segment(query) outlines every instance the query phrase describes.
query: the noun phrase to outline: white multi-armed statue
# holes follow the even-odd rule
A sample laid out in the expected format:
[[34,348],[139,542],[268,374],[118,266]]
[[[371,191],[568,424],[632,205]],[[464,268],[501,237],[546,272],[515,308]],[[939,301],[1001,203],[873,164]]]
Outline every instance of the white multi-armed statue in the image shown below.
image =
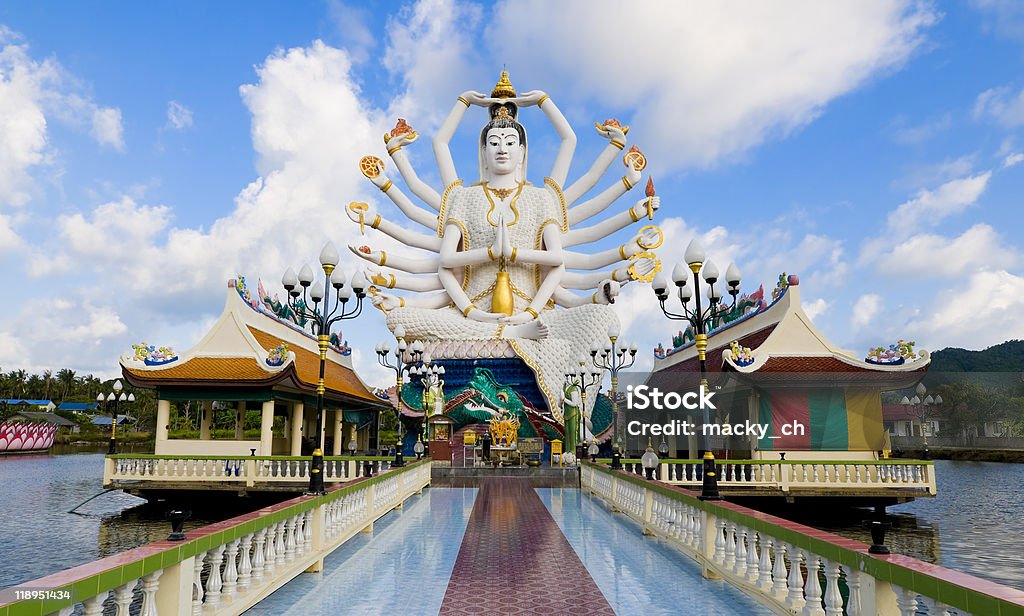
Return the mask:
[[[622,285],[632,280],[649,281],[660,264],[649,250],[661,244],[661,231],[647,225],[624,245],[595,253],[569,251],[570,247],[600,240],[644,218],[652,219],[660,201],[649,184],[648,195],[626,210],[588,227],[580,224],[599,214],[639,183],[646,161],[640,151],[633,147],[625,154],[626,174],[598,195],[577,205],[576,201],[592,189],[625,145],[628,128],[611,119],[596,129],[610,143],[583,176],[563,190],[576,142],[575,133],[549,96],[539,90],[517,95],[504,70],[490,97],[475,91],[462,93],[434,139],[433,148],[445,189],[440,193],[418,178],[403,149],[419,137],[403,120],[385,138],[387,151],[407,186],[430,210],[416,206],[386,175],[382,160],[369,155],[360,161],[361,170],[412,221],[429,229],[431,234],[417,233],[383,219],[370,204],[351,203],[346,211],[353,221],[379,230],[410,247],[421,249],[427,255],[399,255],[365,246],[350,246],[354,253],[371,263],[368,274],[374,305],[386,313],[388,328],[404,333],[405,340],[422,340],[435,359],[454,358],[520,357],[535,374],[552,416],[560,423],[564,374],[578,370],[581,357],[589,358],[592,345],[605,346],[609,330],[618,331],[618,319],[610,306]],[[520,109],[535,106],[544,112],[562,140],[551,174],[536,186],[527,181],[527,133],[517,119]],[[448,144],[468,107],[481,106],[490,113],[479,140],[479,181],[467,186],[457,174]],[[403,296],[381,291],[378,287],[416,292]],[[588,418],[596,396],[588,396]]]

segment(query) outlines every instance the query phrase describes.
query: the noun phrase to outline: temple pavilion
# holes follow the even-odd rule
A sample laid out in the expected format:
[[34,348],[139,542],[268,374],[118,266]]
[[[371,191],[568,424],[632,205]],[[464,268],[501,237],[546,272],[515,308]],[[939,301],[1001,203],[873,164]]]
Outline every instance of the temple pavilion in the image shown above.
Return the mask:
[[[133,386],[155,389],[158,397],[155,444],[156,456],[306,456],[314,446],[309,435],[315,434],[319,361],[316,339],[260,289],[257,298],[249,291],[242,276],[230,281],[223,313],[209,331],[190,351],[179,355],[169,348],[144,344],[134,345],[134,351],[121,357],[122,374]],[[378,415],[388,404],[372,392],[353,370],[350,348],[332,336],[325,367],[324,454],[337,456],[354,448],[361,453],[378,449]],[[168,438],[174,410],[181,411],[187,401],[191,410],[197,404],[200,428],[198,438]],[[260,410],[259,440],[245,437],[246,411]],[[232,438],[214,438],[214,425],[235,427]]]
[[[668,440],[670,450],[693,457],[706,445],[720,457],[761,460],[874,460],[886,454],[888,443],[883,426],[881,392],[911,387],[923,378],[930,360],[927,351],[914,351],[913,344],[902,341],[889,347],[873,349],[861,356],[838,347],[816,328],[801,306],[798,276],[782,274],[770,298],[764,298],[764,289],[741,299],[736,309],[712,319],[706,354],[706,374],[709,387],[717,392],[722,403],[712,421],[734,423],[748,421],[771,426],[764,437],[714,437],[703,445],[698,437],[673,437]],[[696,385],[699,368],[698,352],[689,328],[674,336],[671,349],[655,349],[655,367],[649,383],[667,391],[686,382]],[[782,428],[797,423],[806,426],[802,434],[784,433]],[[637,449],[646,444],[629,442],[628,449]]]

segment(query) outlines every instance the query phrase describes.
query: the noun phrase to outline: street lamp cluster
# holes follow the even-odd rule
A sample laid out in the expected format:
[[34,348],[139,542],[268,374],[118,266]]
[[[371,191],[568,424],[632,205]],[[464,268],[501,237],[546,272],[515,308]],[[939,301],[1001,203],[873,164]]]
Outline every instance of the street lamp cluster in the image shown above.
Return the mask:
[[566,431],[567,437],[571,429],[575,437],[579,437],[577,444],[579,451],[577,457],[582,460],[587,452],[595,460],[599,449],[595,438],[588,449],[584,449],[587,443],[586,430],[586,420],[587,390],[591,387],[600,384],[602,375],[598,368],[583,354],[579,359],[575,370],[564,374],[567,388],[575,388],[579,391],[580,399],[578,409],[572,417],[563,417],[566,424]]
[[[708,333],[717,325],[717,321],[724,308],[722,290],[719,270],[713,262],[706,259],[704,246],[695,238],[689,244],[684,254],[684,260],[674,267],[671,278],[677,289],[676,294],[682,308],[682,313],[674,313],[665,306],[669,298],[668,281],[664,273],[659,272],[651,284],[664,315],[671,320],[685,321],[691,327],[698,356],[701,388],[707,390],[706,352],[708,344]],[[727,269],[725,277],[726,292],[732,297],[732,304],[724,310],[734,310],[740,290],[741,275],[734,262]],[[702,300],[701,277],[707,285],[705,292],[707,298],[706,305]],[[705,424],[710,422],[709,412],[705,407],[703,420]]]
[[617,467],[616,452],[621,456],[621,440],[619,434],[619,422],[618,377],[620,371],[631,367],[635,362],[638,349],[635,343],[628,345],[619,339],[619,329],[617,323],[608,330],[608,340],[602,348],[595,344],[591,347],[591,356],[594,366],[601,370],[606,370],[610,372],[611,396],[613,411],[612,423],[613,433],[613,463]]
[[107,405],[107,409],[111,414],[111,434],[108,449],[108,455],[113,455],[117,453],[116,442],[116,432],[119,415],[118,410],[120,402],[131,403],[135,402],[135,397],[133,393],[124,394],[123,390],[123,386],[120,380],[116,380],[112,387],[113,391],[106,396],[102,393],[98,394],[96,400],[101,407],[105,401]]
[[927,389],[923,383],[918,383],[913,398],[903,397],[900,402],[906,411],[919,420],[920,429],[923,440],[923,459],[929,459],[928,438],[928,433],[931,426],[926,424],[928,418],[936,413],[939,406],[944,403],[941,395],[933,396],[927,393]]
[[[424,387],[435,385],[444,374],[444,367],[433,363],[429,353],[425,353],[422,341],[417,340],[410,344],[405,341],[406,332],[403,326],[399,325],[394,332],[398,344],[393,351],[394,360],[391,359],[392,349],[388,342],[377,343],[375,350],[379,364],[395,372],[396,384],[398,431],[394,466],[404,466],[402,435],[402,407],[403,403],[401,395],[403,383],[417,377]],[[413,450],[418,460],[426,450],[423,440],[425,434],[422,430]],[[426,429],[426,418],[429,410],[424,408],[424,432]]]
[[[317,389],[317,423],[310,472],[309,494],[325,494],[323,479],[323,414],[325,386],[324,381],[327,351],[330,342],[331,328],[342,320],[355,319],[361,312],[365,294],[364,274],[358,269],[349,280],[345,271],[337,269],[339,254],[333,243],[329,242],[322,249],[319,260],[325,278],[314,283],[314,273],[308,264],[304,264],[297,275],[289,266],[282,278],[282,285],[288,294],[287,304],[297,317],[307,321],[317,339],[320,359]],[[347,306],[354,293],[356,300],[354,307]],[[328,285],[333,288],[334,293],[329,292]]]

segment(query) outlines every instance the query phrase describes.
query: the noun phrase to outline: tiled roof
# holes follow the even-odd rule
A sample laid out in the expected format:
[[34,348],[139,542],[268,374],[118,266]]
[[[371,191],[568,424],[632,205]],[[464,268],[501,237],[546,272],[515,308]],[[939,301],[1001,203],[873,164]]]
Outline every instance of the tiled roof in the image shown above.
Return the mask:
[[198,357],[157,370],[140,370],[124,367],[124,371],[141,380],[179,381],[183,380],[196,381],[267,381],[277,379],[279,375],[262,369],[254,359],[238,357]]
[[[329,390],[362,398],[376,402],[380,402],[359,380],[353,371],[328,359],[325,366],[325,387]],[[295,365],[298,378],[306,384],[316,388],[319,378],[319,354],[293,345],[289,345],[289,349],[296,354]],[[249,330],[263,348],[272,349],[285,342],[272,335],[248,325]]]

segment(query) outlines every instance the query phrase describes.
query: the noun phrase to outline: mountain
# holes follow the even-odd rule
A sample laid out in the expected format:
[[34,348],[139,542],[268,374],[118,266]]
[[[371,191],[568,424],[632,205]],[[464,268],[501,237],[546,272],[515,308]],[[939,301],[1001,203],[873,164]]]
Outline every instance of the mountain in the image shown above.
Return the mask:
[[929,373],[980,372],[1024,372],[1024,340],[1010,340],[981,351],[973,351],[960,348],[946,348],[932,353]]

